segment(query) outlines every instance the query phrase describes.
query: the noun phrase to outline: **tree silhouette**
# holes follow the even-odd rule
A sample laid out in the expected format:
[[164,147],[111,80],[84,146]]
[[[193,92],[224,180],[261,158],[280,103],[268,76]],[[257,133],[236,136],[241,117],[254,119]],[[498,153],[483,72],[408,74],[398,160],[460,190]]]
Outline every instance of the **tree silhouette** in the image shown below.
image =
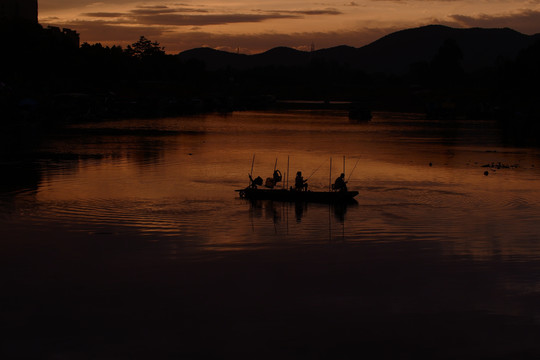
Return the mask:
[[161,45],[157,42],[153,42],[145,37],[146,36],[141,36],[138,41],[132,44],[127,46],[126,52],[130,55],[138,58],[142,58],[150,56],[159,56],[165,54],[164,48],[159,46]]

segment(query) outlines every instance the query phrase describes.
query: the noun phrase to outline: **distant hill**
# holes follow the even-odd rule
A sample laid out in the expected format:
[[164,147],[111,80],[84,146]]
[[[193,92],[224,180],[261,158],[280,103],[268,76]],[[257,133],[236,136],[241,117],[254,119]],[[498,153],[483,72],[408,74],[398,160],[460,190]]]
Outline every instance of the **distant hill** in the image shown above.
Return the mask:
[[531,36],[522,34],[509,28],[495,29],[472,28],[466,29],[460,29],[437,25],[432,25],[395,32],[359,49],[360,57],[355,64],[370,71],[389,71],[400,72],[407,71],[410,64],[423,61],[430,61],[437,54],[438,50],[445,40],[451,38],[457,42],[463,54],[463,65],[466,70],[475,70],[487,66],[492,66],[500,59],[514,59],[520,51],[533,43],[538,36]]
[[251,62],[251,67],[278,66],[300,66],[306,63],[309,59],[309,53],[307,52],[301,51],[286,47],[277,47],[260,54],[252,55],[250,56]]
[[208,69],[215,69],[228,67],[241,68],[250,67],[249,62],[249,56],[244,54],[239,54],[222,51],[205,47],[203,48],[197,48],[185,51],[178,54],[178,57],[183,60],[196,60],[203,61],[206,65]]
[[508,28],[494,29],[475,28],[461,29],[438,25],[429,25],[395,32],[360,48],[356,48],[344,45],[310,52],[306,52],[284,47],[275,48],[260,54],[252,55],[238,54],[205,48],[198,48],[182,52],[177,56],[184,61],[194,59],[205,62],[208,69],[216,69],[226,67],[245,69],[269,66],[299,66],[309,63],[313,58],[336,63],[346,64],[352,68],[362,69],[367,72],[405,73],[413,63],[431,61],[445,40],[451,38],[455,40],[463,52],[463,66],[468,71],[494,65],[501,59],[513,59],[523,49],[532,44],[535,40],[540,39],[540,34],[532,35],[526,35]]

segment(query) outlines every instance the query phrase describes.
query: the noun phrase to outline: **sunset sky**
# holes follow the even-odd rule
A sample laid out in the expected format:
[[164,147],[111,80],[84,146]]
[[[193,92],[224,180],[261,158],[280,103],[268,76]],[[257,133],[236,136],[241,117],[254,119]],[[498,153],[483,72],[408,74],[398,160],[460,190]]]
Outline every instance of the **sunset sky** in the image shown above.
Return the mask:
[[69,28],[79,31],[82,42],[124,46],[134,42],[142,35],[161,44],[169,54],[202,46],[250,54],[262,52],[277,46],[286,46],[307,51],[313,43],[317,49],[326,48],[343,44],[358,47],[365,45],[393,31],[430,24],[441,24],[456,27],[509,27],[526,34],[540,33],[540,0],[323,0],[319,1],[277,0],[235,0],[231,1],[193,0],[168,1],[164,0],[139,1],[127,0],[110,0],[103,2],[88,0],[39,0],[39,20],[42,25],[52,25]]

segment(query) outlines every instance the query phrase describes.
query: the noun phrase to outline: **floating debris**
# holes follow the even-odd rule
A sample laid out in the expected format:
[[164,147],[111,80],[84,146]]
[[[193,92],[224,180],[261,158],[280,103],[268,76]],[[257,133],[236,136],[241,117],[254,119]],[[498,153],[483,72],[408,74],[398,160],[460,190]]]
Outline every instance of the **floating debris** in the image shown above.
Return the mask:
[[480,167],[495,169],[502,169],[517,168],[520,166],[517,164],[512,165],[506,164],[504,164],[500,162],[497,163],[493,162],[492,163],[483,165]]

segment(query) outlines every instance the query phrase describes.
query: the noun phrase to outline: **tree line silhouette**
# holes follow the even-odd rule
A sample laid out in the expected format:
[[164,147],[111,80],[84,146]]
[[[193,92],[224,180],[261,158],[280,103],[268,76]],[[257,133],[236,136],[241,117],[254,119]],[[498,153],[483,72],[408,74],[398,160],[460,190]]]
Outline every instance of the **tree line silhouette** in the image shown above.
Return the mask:
[[442,43],[437,54],[430,60],[410,64],[406,74],[369,73],[348,64],[315,57],[300,65],[270,65],[240,69],[229,66],[213,69],[208,68],[203,61],[194,59],[184,60],[175,55],[166,54],[164,48],[143,36],[127,48],[84,43],[78,48],[60,36],[52,36],[38,24],[1,24],[2,43],[4,48],[0,73],[0,102],[7,122],[22,119],[48,124],[116,117],[181,115],[189,113],[211,111],[227,111],[275,106],[274,100],[364,101],[374,110],[394,110],[424,112],[432,118],[500,118],[513,124],[536,125],[540,112],[538,103],[540,72],[540,42],[535,43],[522,51],[516,58],[474,71],[465,71],[462,65],[464,54],[455,40],[450,38]]

